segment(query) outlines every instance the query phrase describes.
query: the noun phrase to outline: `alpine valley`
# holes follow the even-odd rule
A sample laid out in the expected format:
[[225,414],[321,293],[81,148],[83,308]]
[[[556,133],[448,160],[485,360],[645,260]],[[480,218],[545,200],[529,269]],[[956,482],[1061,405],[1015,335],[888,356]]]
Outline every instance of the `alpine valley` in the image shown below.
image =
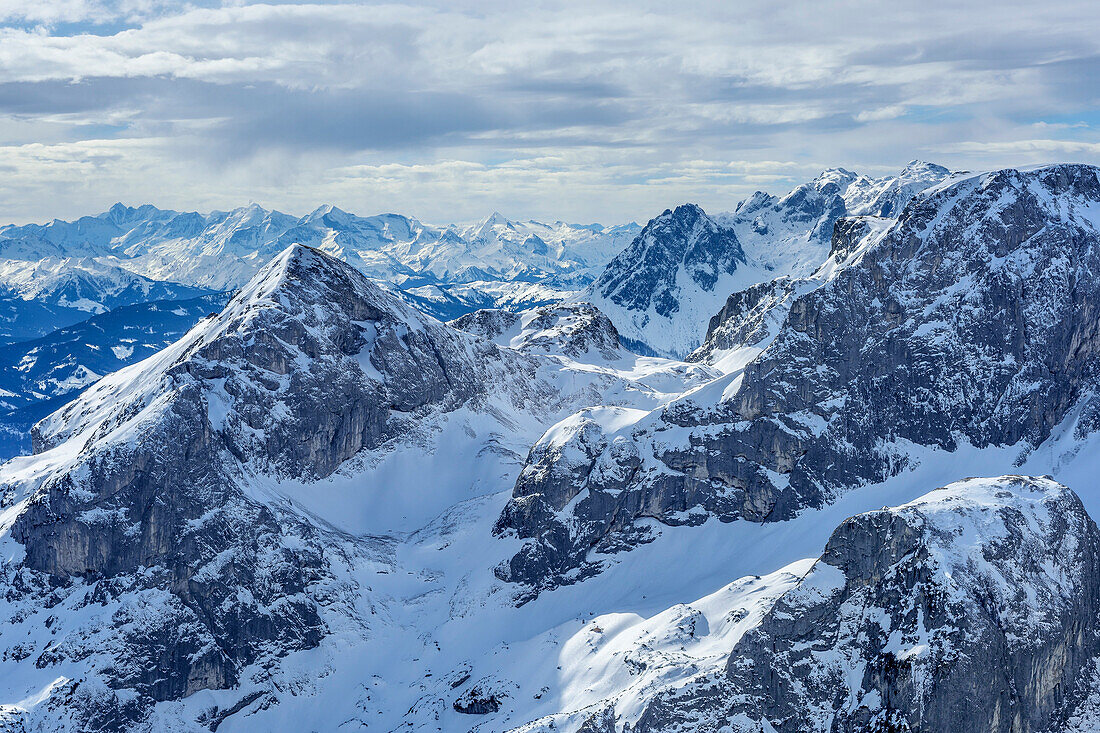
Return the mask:
[[0,731],[462,731],[532,733],[930,733],[935,732],[1064,733],[1100,730],[1100,531],[1091,517],[1100,513],[1100,168],[1075,163],[966,173],[918,161],[882,179],[834,168],[780,196],[759,192],[723,213],[676,204],[641,227],[511,221],[496,213],[475,224],[438,226],[395,214],[360,217],[326,205],[301,218],[255,206],[205,214],[118,205],[95,217],[0,228],[0,444],[7,459],[0,473]]

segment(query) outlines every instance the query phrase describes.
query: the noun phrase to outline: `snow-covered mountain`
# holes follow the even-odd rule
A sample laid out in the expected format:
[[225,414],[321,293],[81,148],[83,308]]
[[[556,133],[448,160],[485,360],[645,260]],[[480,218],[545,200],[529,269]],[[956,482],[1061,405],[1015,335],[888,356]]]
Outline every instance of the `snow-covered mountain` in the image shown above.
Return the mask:
[[684,357],[702,344],[708,320],[731,293],[784,275],[797,278],[809,275],[828,258],[834,223],[843,216],[897,217],[907,201],[922,190],[945,179],[950,172],[939,166],[914,160],[896,176],[873,179],[841,169],[831,169],[779,198],[760,191],[738,205],[734,212],[710,217],[696,205],[685,205],[667,211],[647,224],[632,244],[612,260],[582,298],[592,301],[615,322],[623,336],[641,349],[658,354]]
[[[370,729],[595,733],[991,730],[1000,733],[1094,730],[1100,704],[1100,534],[1089,514],[1100,512],[1100,436],[1094,398],[1100,365],[1100,170],[1082,164],[945,176],[928,166],[911,166],[912,182],[852,180],[842,212],[821,210],[831,232],[804,264],[718,296],[712,311],[681,303],[667,318],[691,317],[704,338],[688,362],[642,355],[628,348],[630,323],[581,298],[522,310],[482,309],[443,324],[365,275],[351,258],[295,243],[275,253],[225,306],[158,353],[104,377],[35,427],[35,454],[9,461],[0,476],[0,721],[23,730],[229,731]],[[653,265],[653,292],[629,277],[614,292],[647,305],[734,286],[768,247],[694,207],[681,207],[650,224],[627,251]]]
[[[591,369],[565,359],[497,346],[424,316],[347,265],[318,251],[295,244],[273,260],[217,315],[205,319],[172,347],[100,381],[34,428],[36,456],[13,460],[3,472],[7,538],[24,549],[19,571],[30,585],[8,610],[32,616],[59,582],[58,600],[67,610],[62,624],[46,623],[58,640],[34,651],[43,667],[68,670],[45,687],[28,725],[121,726],[145,722],[154,704],[266,679],[281,657],[329,642],[329,653],[370,632],[371,593],[367,579],[377,573],[392,539],[344,535],[348,528],[375,520],[416,527],[453,502],[477,500],[476,476],[489,483],[522,457],[516,450],[559,416],[599,398],[617,399],[635,408],[655,406],[673,397],[649,383],[699,383],[715,375],[703,367],[645,359],[646,369]],[[111,589],[91,626],[78,611],[109,585]],[[195,726],[232,713],[217,705],[192,712]],[[332,514],[332,490],[344,494],[342,513]],[[232,704],[243,707],[258,699],[249,691]],[[677,372],[673,380],[661,374],[662,364]]]
[[637,225],[613,226],[509,221],[497,212],[472,225],[434,226],[395,213],[360,217],[327,204],[300,218],[252,205],[227,212],[198,213],[163,210],[147,205],[135,208],[117,204],[105,213],[68,222],[56,220],[46,225],[0,226],[0,257],[36,261],[47,256],[97,258],[154,280],[178,282],[216,290],[231,290],[241,287],[259,268],[292,243],[310,246],[342,259],[374,279],[395,284],[462,284],[480,281],[552,281],[561,286],[583,287],[639,231]]
[[835,257],[820,276],[771,298],[748,320],[766,323],[769,304],[779,308],[774,321],[758,330],[745,360],[721,379],[611,432],[576,417],[575,429],[550,431],[535,447],[497,528],[530,540],[501,575],[540,587],[568,580],[576,570],[596,561],[591,551],[644,542],[651,519],[671,524],[704,522],[711,515],[724,520],[781,521],[834,500],[855,485],[884,481],[913,466],[912,446],[955,452],[964,447],[1014,446],[1021,463],[1069,419],[1081,437],[1096,429],[1092,396],[1099,363],[1096,302],[1100,302],[1100,222],[1096,215],[1100,189],[1095,167],[1057,166],[1028,171],[1006,171],[952,178],[914,198],[889,227],[870,227],[852,250],[845,245],[852,228],[839,226],[835,256],[846,258],[838,270]]
[[160,300],[185,300],[211,294],[210,290],[167,282],[161,282],[137,275],[125,269],[87,257],[75,258],[43,257],[37,260],[0,259],[0,342],[7,343],[38,337],[117,307]]
[[[0,456],[7,457],[29,445],[29,421],[40,418],[104,374],[139,360],[150,352],[140,349],[118,360],[119,347],[109,334],[95,335],[100,325],[81,324],[92,316],[131,305],[197,298],[240,287],[265,263],[292,243],[313,246],[344,260],[376,280],[396,285],[402,298],[423,312],[446,321],[481,308],[525,309],[561,301],[576,294],[638,229],[635,224],[617,227],[510,221],[496,213],[473,225],[434,227],[394,213],[362,218],[328,205],[300,218],[253,206],[205,215],[161,210],[149,205],[134,208],[117,205],[101,215],[40,225],[0,227],[0,345],[37,341],[9,352],[32,351],[32,369],[25,364],[0,387],[12,393],[3,405],[8,414],[0,419]],[[163,324],[144,316],[158,312],[154,308],[140,318],[147,330],[140,342],[163,347],[195,321],[185,323],[166,309]],[[81,328],[81,335],[53,332],[70,327]],[[76,347],[74,354],[54,347],[63,343]],[[133,313],[118,315],[123,324]]]
[[977,731],[1062,730],[1068,713],[1084,699],[1100,646],[1096,631],[1100,597],[1100,533],[1075,494],[1051,480],[1008,476],[957,482],[901,506],[860,514],[839,525],[811,569],[732,645],[725,670],[709,670],[660,695],[647,706],[633,732],[731,730],[739,733],[856,730],[973,730]]
[[38,338],[0,346],[0,457],[6,458],[31,452],[30,429],[34,423],[61,407],[103,376],[148,357],[173,343],[202,318],[221,309],[228,300],[228,294],[219,293],[186,300],[161,300],[122,306]]

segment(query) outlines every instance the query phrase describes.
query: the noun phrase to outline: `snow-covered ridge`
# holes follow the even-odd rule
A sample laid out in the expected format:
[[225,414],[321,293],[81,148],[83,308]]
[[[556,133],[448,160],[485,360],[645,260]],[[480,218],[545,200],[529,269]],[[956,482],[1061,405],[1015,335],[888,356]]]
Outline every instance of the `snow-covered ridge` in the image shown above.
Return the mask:
[[40,259],[0,259],[0,343],[17,342],[41,336],[118,307],[159,300],[183,300],[211,294],[211,290],[169,282],[160,282],[136,274],[109,262],[87,257],[74,258],[45,256]]
[[[148,404],[176,380],[172,373],[185,365],[188,374],[210,369],[224,374],[231,391],[207,394],[213,422],[243,395],[232,390],[256,387],[248,384],[253,375],[261,387],[291,400],[308,400],[294,376],[303,376],[308,359],[345,357],[355,368],[349,377],[366,389],[388,390],[387,377],[369,358],[354,360],[360,348],[376,348],[390,339],[401,339],[384,370],[411,368],[399,355],[408,349],[416,360],[416,339],[436,337],[447,341],[451,351],[472,369],[476,352],[454,331],[431,319],[337,260],[305,246],[292,245],[270,261],[235,296],[218,316],[206,319],[175,344],[151,358],[108,376],[61,410],[35,426],[36,442],[51,447],[81,434],[80,442],[106,437],[104,422],[112,429],[130,418],[132,404]],[[439,393],[440,364],[431,356],[436,369],[404,376],[422,384],[423,394],[404,398],[426,402]],[[258,418],[266,422],[279,415]]]
[[[1080,500],[1053,479],[1000,474],[1052,474],[1100,510],[1095,480],[1100,432],[1094,385],[1100,373],[1097,169],[1086,165],[956,176],[913,197],[897,216],[847,215],[835,220],[827,257],[812,270],[724,295],[696,363],[636,355],[624,347],[616,325],[594,305],[573,301],[514,312],[488,309],[442,324],[346,262],[309,246],[290,245],[261,266],[231,302],[161,353],[101,381],[39,426],[39,453],[0,467],[0,722],[29,730],[242,731],[283,728],[614,733],[954,729],[1049,732],[1073,715],[1084,730],[1099,696],[1100,539]],[[708,240],[715,218],[685,209],[691,242]],[[819,189],[852,188],[845,170],[824,174]],[[900,186],[867,193],[876,208],[905,194]],[[678,242],[651,239],[645,254],[678,253]],[[315,217],[344,227],[349,215],[326,207]]]
[[730,294],[784,276],[799,279],[808,277],[828,260],[834,224],[843,216],[896,217],[917,193],[950,177],[948,169],[914,160],[897,175],[874,179],[842,169],[831,169],[780,197],[758,192],[738,205],[734,212],[710,216],[691,203],[668,211],[649,222],[634,242],[614,259],[583,296],[609,315],[625,338],[660,355],[684,357],[703,344],[708,319],[717,312]]
[[148,357],[173,343],[203,317],[222,308],[229,298],[228,294],[219,293],[185,300],[154,301],[122,306],[38,338],[0,346],[0,438],[5,457],[31,452],[30,428],[33,424],[60,407],[103,376]]

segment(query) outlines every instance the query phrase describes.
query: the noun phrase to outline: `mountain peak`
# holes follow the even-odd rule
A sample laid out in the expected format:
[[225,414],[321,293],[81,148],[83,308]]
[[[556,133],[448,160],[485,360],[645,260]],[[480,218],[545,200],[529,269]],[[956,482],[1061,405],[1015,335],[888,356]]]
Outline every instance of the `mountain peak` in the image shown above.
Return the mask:
[[236,226],[251,225],[258,223],[269,216],[272,212],[255,202],[251,202],[247,205],[228,211],[226,223],[231,223]]
[[688,222],[698,220],[707,216],[705,212],[698,204],[689,202],[679,205],[672,209],[666,209],[662,214],[651,221],[647,226],[655,224],[673,221],[682,222]]
[[307,216],[306,220],[310,222],[326,219],[335,223],[344,224],[351,220],[352,215],[336,206],[332,204],[325,204],[318,207]]
[[102,217],[107,219],[115,223],[125,222],[132,217],[136,210],[127,206],[120,202],[115,202]]
[[830,184],[834,184],[842,189],[852,182],[860,177],[859,174],[842,167],[833,167],[823,171],[810,183],[813,187],[819,190]]
[[942,177],[948,175],[950,171],[946,168],[937,164],[921,160],[915,159],[908,162],[898,176],[904,178],[908,177],[932,175]]
[[479,222],[475,228],[475,236],[483,236],[489,233],[497,227],[514,228],[513,222],[512,222],[497,211],[493,211],[491,214]]
[[342,310],[353,320],[377,319],[381,311],[388,311],[400,320],[417,321],[421,318],[400,299],[384,290],[350,265],[339,259],[307,245],[296,243],[287,247],[262,268],[239,292],[226,310],[275,307],[290,312],[303,312],[307,310]]

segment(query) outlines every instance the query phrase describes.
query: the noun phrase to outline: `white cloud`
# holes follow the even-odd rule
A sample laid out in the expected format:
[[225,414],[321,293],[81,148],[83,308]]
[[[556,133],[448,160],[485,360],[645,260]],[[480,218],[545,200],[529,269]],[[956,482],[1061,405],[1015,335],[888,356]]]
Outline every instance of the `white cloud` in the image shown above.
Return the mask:
[[[0,165],[9,173],[0,214],[12,219],[76,213],[107,199],[157,197],[160,204],[180,207],[231,206],[251,198],[298,210],[337,198],[364,211],[390,207],[437,218],[472,216],[490,208],[586,219],[642,218],[686,197],[720,207],[758,186],[783,186],[828,164],[881,172],[929,152],[946,164],[970,168],[1045,155],[1100,156],[1095,127],[1077,120],[1097,119],[1100,46],[1092,1],[1070,0],[1039,9],[1021,0],[966,5],[938,0],[915,6],[858,1],[832,6],[787,1],[703,2],[682,7],[645,0],[627,5],[596,0],[517,5],[503,2],[230,4],[205,8],[152,0],[64,0],[37,4],[0,2],[0,123]],[[86,185],[89,166],[96,171],[98,186]]]
[[938,150],[947,153],[971,153],[1001,155],[1064,154],[1079,154],[1100,155],[1100,142],[1090,142],[1067,140],[1043,139],[1029,139],[992,142],[966,141],[939,146]]

